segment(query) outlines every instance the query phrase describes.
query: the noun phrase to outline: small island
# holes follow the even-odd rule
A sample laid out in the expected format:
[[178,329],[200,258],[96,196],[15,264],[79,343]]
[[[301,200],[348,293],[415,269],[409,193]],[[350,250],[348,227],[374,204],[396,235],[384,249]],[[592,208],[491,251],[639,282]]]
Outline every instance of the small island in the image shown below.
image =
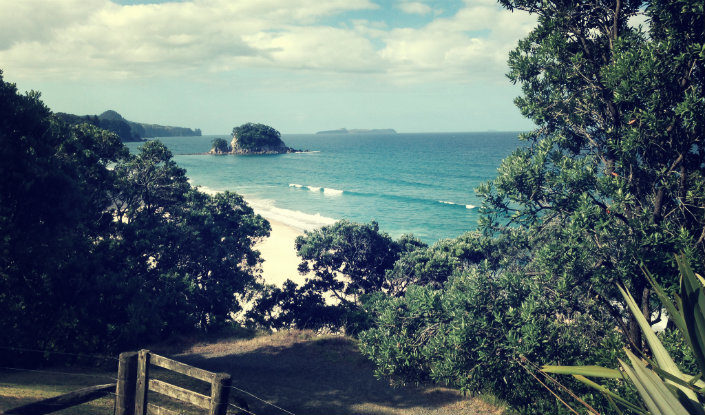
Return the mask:
[[212,147],[209,153],[214,154],[258,155],[271,154],[281,154],[298,152],[300,151],[286,146],[282,140],[280,132],[273,128],[264,124],[252,123],[247,123],[233,129],[231,141],[229,145],[226,140],[222,138],[217,138],[212,141]]
[[397,132],[393,129],[351,129],[349,130],[345,128],[341,128],[342,129],[320,131],[316,132],[317,135],[330,134],[396,134]]

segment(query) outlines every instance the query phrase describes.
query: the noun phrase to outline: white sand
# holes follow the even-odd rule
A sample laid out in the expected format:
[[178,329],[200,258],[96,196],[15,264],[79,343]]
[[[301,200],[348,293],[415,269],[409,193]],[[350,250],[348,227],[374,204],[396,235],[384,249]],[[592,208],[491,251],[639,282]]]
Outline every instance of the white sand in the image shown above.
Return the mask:
[[288,278],[300,285],[304,283],[306,276],[300,275],[297,269],[300,260],[296,253],[294,242],[297,236],[304,234],[300,231],[283,223],[268,219],[272,229],[269,237],[256,245],[255,249],[259,250],[264,261],[262,265],[262,274],[266,283],[281,286]]

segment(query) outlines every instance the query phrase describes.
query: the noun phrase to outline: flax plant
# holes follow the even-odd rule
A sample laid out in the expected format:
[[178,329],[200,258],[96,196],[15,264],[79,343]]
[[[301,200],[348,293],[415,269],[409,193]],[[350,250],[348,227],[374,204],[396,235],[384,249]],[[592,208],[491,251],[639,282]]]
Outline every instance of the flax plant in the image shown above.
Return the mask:
[[[677,256],[677,260],[680,273],[680,296],[676,295],[675,302],[668,298],[663,289],[647,271],[646,276],[665,308],[670,319],[678,329],[697,360],[698,373],[692,375],[684,373],[680,370],[652,329],[633,297],[625,288],[618,287],[631,313],[637,320],[651,352],[651,356],[638,356],[625,348],[626,360],[619,360],[620,365],[619,370],[597,366],[544,366],[542,370],[549,373],[572,375],[577,380],[597,390],[605,396],[615,411],[621,414],[623,409],[633,413],[657,415],[680,415],[705,414],[705,383],[703,379],[705,372],[705,279],[693,271],[683,256]],[[624,379],[632,384],[641,398],[641,402],[631,402],[589,378],[601,378]]]

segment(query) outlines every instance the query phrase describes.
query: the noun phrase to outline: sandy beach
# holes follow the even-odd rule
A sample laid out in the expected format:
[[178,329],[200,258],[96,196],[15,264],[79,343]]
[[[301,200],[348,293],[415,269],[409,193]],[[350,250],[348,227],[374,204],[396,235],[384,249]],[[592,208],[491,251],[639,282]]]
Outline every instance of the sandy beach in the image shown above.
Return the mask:
[[264,261],[262,265],[263,275],[266,283],[281,286],[288,279],[290,279],[298,284],[302,284],[305,280],[305,276],[300,275],[297,270],[297,267],[300,262],[295,250],[294,244],[296,237],[304,233],[283,223],[268,219],[272,228],[270,236],[255,246],[260,252]]

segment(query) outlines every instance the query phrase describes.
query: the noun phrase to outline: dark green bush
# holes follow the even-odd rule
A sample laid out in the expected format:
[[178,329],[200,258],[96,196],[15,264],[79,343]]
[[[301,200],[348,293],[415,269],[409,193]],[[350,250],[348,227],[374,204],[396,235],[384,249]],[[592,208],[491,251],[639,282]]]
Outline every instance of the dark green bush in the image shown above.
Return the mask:
[[[606,364],[614,362],[622,345],[621,336],[614,329],[614,325],[592,317],[599,308],[597,304],[574,305],[576,298],[557,297],[551,284],[539,277],[508,273],[498,273],[477,269],[450,278],[442,289],[417,286],[410,287],[403,297],[395,298],[379,293],[370,297],[364,305],[374,318],[375,327],[360,334],[360,349],[377,365],[376,374],[402,383],[436,382],[474,392],[491,391],[524,413],[562,413],[557,401],[516,362],[523,357],[536,364],[560,361],[584,364]],[[572,388],[584,394],[584,398],[599,406],[605,403],[594,397],[592,391],[577,384],[570,384]]]

